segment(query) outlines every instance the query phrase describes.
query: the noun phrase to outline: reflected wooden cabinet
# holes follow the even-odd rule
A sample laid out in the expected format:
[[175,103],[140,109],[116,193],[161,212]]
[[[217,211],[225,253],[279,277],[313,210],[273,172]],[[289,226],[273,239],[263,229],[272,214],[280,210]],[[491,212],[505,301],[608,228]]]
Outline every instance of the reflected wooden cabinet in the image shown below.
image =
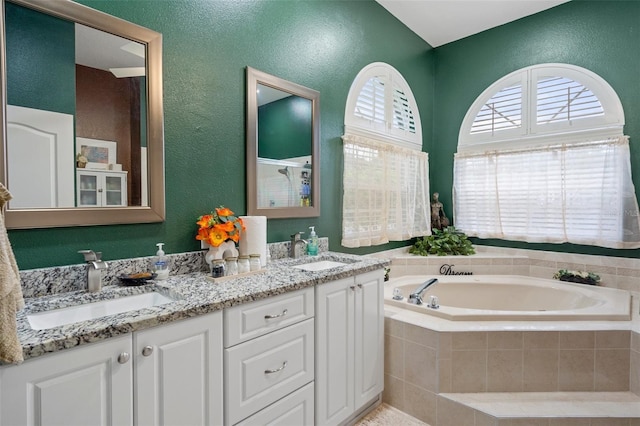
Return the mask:
[[118,207],[127,206],[127,171],[96,170],[88,169],[79,169],[76,171],[77,179],[76,183],[77,193],[77,207]]

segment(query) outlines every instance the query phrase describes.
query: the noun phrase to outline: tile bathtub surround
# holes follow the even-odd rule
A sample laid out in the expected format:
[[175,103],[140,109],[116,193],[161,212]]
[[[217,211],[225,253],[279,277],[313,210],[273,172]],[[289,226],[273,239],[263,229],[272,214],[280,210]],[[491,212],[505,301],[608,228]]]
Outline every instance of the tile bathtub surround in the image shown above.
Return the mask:
[[[20,271],[23,294],[25,298],[41,297],[47,295],[85,290],[87,281],[87,266],[85,262],[75,265],[34,269]],[[109,267],[103,273],[103,286],[115,285],[119,283],[118,276],[132,273],[148,271],[149,263],[153,256],[115,260],[108,260]],[[206,271],[208,266],[204,260],[204,250],[168,255],[170,261],[170,275],[180,275],[198,272]],[[271,260],[287,258],[290,242],[268,243]],[[328,238],[324,237],[319,239],[319,253],[328,252]]]
[[[597,391],[632,391],[637,384],[631,377],[634,366],[637,370],[638,352],[631,348],[632,334],[629,330],[573,331],[500,331],[438,332],[386,317],[385,322],[385,387],[383,401],[429,424],[436,424],[435,411],[424,410],[424,405],[435,405],[438,393]],[[638,333],[633,333],[633,344],[638,345]],[[420,394],[422,398],[415,401],[411,396]]]

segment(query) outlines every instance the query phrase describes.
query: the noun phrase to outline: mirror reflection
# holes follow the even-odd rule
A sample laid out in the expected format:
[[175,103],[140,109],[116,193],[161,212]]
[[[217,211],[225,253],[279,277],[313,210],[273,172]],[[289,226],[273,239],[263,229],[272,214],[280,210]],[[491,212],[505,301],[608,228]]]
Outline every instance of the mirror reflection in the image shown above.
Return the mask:
[[319,92],[248,67],[247,72],[247,173],[248,215],[262,215],[272,218],[307,217],[319,216],[320,209],[319,166]]
[[259,83],[257,87],[258,109],[258,161],[257,166],[258,208],[291,207],[309,207],[312,203],[311,195],[312,149],[312,101]]
[[5,3],[7,125],[6,130],[7,182],[14,198],[8,204],[9,209],[36,209],[47,208],[148,206],[146,135],[146,49],[144,44],[15,4]]
[[1,73],[0,98],[3,102],[0,123],[0,179],[13,195],[5,214],[5,224],[8,229],[160,222],[165,218],[163,104],[162,99],[162,34],[69,0],[46,1],[38,0],[0,0],[3,6],[0,22],[0,44],[6,72]]

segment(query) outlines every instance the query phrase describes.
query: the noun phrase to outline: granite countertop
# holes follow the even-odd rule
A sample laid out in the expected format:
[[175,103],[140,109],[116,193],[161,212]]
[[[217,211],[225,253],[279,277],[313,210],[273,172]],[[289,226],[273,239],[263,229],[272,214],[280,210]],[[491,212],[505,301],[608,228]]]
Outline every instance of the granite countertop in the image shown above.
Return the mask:
[[[318,285],[370,271],[378,270],[390,264],[390,260],[331,252],[325,252],[313,257],[303,256],[298,259],[282,259],[271,262],[263,272],[214,283],[208,279],[205,272],[197,272],[172,276],[163,281],[151,281],[146,285],[128,287],[113,285],[106,286],[99,292],[74,291],[52,295],[25,299],[26,307],[17,314],[18,333],[22,346],[25,360],[45,354],[159,325],[165,323],[208,313],[237,305],[304,288]],[[147,292],[156,291],[176,300],[163,305],[98,318],[43,330],[32,330],[27,318],[29,314]],[[323,260],[330,260],[347,263],[342,266],[315,272],[302,270],[291,266]]]

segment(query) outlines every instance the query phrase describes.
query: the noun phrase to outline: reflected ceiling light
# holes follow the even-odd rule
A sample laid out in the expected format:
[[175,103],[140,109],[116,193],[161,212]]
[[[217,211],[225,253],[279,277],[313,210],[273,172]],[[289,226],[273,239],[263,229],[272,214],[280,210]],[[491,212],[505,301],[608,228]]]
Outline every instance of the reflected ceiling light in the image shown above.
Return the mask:
[[145,67],[126,67],[122,68],[109,68],[109,70],[114,76],[118,78],[133,77],[144,76],[146,75],[146,71]]

